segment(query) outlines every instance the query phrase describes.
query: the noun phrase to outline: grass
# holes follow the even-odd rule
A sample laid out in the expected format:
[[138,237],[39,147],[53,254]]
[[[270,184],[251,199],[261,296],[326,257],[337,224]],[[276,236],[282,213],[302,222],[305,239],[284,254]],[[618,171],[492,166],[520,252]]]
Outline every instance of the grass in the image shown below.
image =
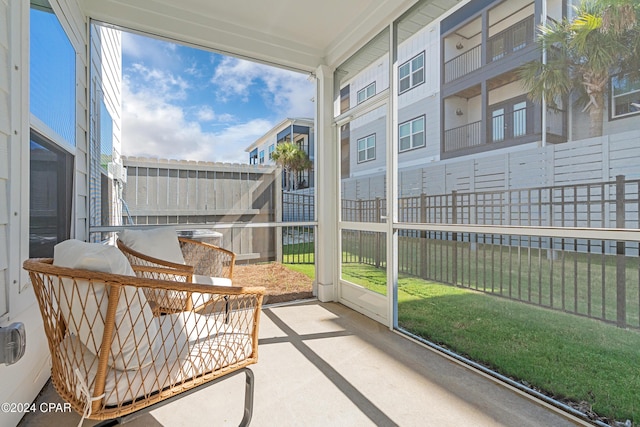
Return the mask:
[[[629,420],[640,424],[640,331],[622,329],[607,323],[504,298],[497,295],[420,279],[413,276],[400,274],[398,293],[398,320],[402,328],[487,366],[504,375],[526,383],[532,387],[561,400],[566,399],[575,402],[586,402],[597,415],[614,420]],[[386,294],[386,269],[358,263],[342,263],[342,278],[379,293]],[[569,274],[583,275],[578,257],[576,264],[572,258],[569,266],[577,265],[578,270],[567,269]],[[295,269],[313,269],[313,265],[296,265]],[[539,275],[543,278],[556,274],[557,270]],[[628,267],[637,272],[635,264]],[[502,258],[500,251],[493,255]],[[610,259],[605,267],[609,271]],[[502,262],[501,268],[510,264]]]
[[315,279],[315,264],[297,264],[283,263],[288,268],[295,271],[300,272],[304,274],[308,277],[313,280]]
[[[622,329],[594,320],[554,311],[461,288],[426,281],[401,274],[398,291],[398,312],[399,324],[402,328],[483,364],[506,376],[522,381],[558,399],[566,399],[576,402],[587,402],[597,414],[611,419],[640,421],[640,375],[637,368],[640,364],[640,332]],[[377,292],[386,282],[386,272],[369,266],[361,266],[361,271],[370,270],[366,275],[370,282],[369,288]]]

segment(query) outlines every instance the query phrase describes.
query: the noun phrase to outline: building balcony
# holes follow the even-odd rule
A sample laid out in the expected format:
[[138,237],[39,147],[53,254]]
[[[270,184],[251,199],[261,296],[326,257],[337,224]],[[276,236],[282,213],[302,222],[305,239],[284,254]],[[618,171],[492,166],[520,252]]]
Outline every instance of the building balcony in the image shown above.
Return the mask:
[[443,39],[444,52],[443,83],[448,84],[493,63],[504,62],[520,53],[526,52],[534,46],[535,24],[533,11],[534,7],[533,2],[523,7],[514,3],[507,6],[501,5],[461,27],[456,29]]

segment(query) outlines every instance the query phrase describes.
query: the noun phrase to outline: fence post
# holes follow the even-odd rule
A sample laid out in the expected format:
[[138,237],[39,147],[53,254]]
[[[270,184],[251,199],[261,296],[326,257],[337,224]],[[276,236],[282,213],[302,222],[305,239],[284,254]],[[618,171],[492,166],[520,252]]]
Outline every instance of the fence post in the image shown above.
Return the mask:
[[[452,284],[457,286],[457,234],[455,231],[452,235],[452,243],[453,241],[452,250]],[[457,224],[457,191],[453,190],[451,195],[452,199],[451,207],[452,213],[451,224]]]
[[[625,241],[616,241],[616,285],[617,321],[617,325],[622,328],[626,327],[626,268],[625,245]],[[616,175],[616,228],[620,229],[625,228],[625,175]]]
[[[427,266],[428,261],[427,246],[427,231],[420,231],[420,255],[419,259],[420,263],[420,277],[426,280],[428,271]],[[425,193],[421,193],[420,197],[419,216],[419,222],[423,224],[427,223],[427,196]]]
[[[358,249],[358,263],[360,264],[362,263],[363,255],[363,236],[362,231],[358,231],[359,240]],[[361,199],[359,200],[358,201],[358,208],[359,222],[363,222],[363,215],[364,217],[363,208],[363,200]]]
[[[282,169],[279,165],[274,172],[274,181],[275,189],[274,187],[275,205],[275,223],[281,223],[283,219],[284,209],[284,195],[282,189]],[[276,234],[275,238],[276,252],[276,262],[283,263],[283,228],[279,226],[275,230]]]
[[[376,268],[380,267],[381,256],[380,254],[381,250],[380,245],[380,233],[376,232],[375,263]],[[381,198],[376,196],[375,203],[376,203],[375,208],[375,217],[374,222],[378,221],[378,222],[382,221],[381,218]]]

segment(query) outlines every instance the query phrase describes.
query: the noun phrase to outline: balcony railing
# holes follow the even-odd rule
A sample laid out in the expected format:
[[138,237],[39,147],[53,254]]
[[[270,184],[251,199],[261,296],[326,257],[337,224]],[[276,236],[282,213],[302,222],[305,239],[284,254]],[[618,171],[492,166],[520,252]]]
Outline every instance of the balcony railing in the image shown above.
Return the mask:
[[446,62],[444,66],[445,83],[448,83],[467,74],[480,68],[482,64],[481,58],[482,54],[482,45],[477,45],[466,52]]
[[482,144],[481,132],[482,130],[481,121],[474,122],[444,131],[444,152],[449,152],[471,148]]
[[[486,45],[487,57],[486,62],[489,63],[500,60],[513,54],[530,45],[534,42],[534,16],[529,16],[504,30],[494,35],[487,40]],[[444,82],[449,83],[474,71],[482,67],[482,53],[483,45],[481,44],[472,48],[466,52],[445,62],[444,67]]]

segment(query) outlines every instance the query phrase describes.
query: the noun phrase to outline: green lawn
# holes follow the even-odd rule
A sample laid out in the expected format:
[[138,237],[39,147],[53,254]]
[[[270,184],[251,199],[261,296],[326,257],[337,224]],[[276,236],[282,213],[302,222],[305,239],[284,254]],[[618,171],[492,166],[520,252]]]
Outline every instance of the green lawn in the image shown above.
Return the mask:
[[[492,294],[420,279],[413,276],[400,274],[398,294],[398,317],[400,327],[487,366],[504,375],[526,383],[556,398],[588,403],[596,414],[612,419],[640,422],[640,331],[622,329],[607,323],[500,297],[498,292]],[[344,279],[386,295],[386,269],[354,262],[342,262],[342,275]],[[567,263],[567,273],[583,276],[580,257]],[[312,277],[314,266],[310,264],[287,265]],[[553,277],[557,270],[544,271],[539,277]],[[606,274],[609,275],[611,260],[605,259]],[[500,249],[493,257],[503,259],[504,254]],[[637,274],[637,263],[627,267]],[[508,262],[502,261],[495,268],[504,267]],[[489,275],[487,270],[480,275],[471,274],[476,277]],[[564,288],[569,293],[573,281]],[[548,261],[550,265],[567,260]],[[301,248],[296,248],[292,253],[299,253]]]
[[[640,421],[640,332],[617,328],[599,321],[550,310],[469,290],[401,275],[399,280],[398,301],[399,326],[409,331],[485,365],[508,377],[523,381],[559,399],[567,398],[577,402],[588,402],[599,415],[620,420]],[[371,290],[378,292],[385,286],[386,274],[384,270],[362,265],[358,269],[360,277],[366,276]]]

